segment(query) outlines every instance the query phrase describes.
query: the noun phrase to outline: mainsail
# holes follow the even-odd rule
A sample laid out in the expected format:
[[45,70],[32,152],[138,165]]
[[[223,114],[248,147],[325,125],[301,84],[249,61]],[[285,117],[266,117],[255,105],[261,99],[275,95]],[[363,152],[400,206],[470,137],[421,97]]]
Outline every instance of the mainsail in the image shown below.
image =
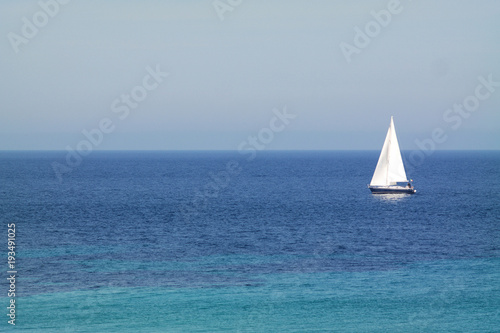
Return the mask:
[[402,159],[392,116],[391,117],[391,121],[382,150],[380,154],[378,162],[370,184],[372,186],[381,186],[396,185],[397,182],[407,182],[407,179]]

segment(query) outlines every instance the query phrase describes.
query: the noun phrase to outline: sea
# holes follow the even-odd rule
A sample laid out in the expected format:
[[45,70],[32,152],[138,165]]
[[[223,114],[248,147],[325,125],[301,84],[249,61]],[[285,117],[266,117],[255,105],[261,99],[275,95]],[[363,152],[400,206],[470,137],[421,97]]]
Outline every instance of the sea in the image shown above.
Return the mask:
[[[0,332],[381,332],[500,332],[500,151],[436,151],[425,154],[407,170],[417,194],[373,195],[368,188],[380,151],[256,151],[253,155],[230,151],[94,151],[79,159],[59,151],[0,151],[0,237],[1,249]],[[8,250],[8,225],[15,225],[15,248]],[[15,296],[8,297],[12,284],[9,271],[15,270]],[[14,266],[8,267],[8,252],[15,252]],[[15,326],[8,307],[15,300]],[[406,159],[411,152],[402,152]]]

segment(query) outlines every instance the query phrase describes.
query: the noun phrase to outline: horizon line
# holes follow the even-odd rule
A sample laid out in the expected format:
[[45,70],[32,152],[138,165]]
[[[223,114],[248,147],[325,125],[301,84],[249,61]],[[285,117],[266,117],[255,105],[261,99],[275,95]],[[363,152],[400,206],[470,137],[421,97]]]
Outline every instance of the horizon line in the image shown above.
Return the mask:
[[[97,150],[92,150],[89,155],[94,152],[189,152],[187,151],[196,152],[237,152],[240,150],[234,149],[101,149]],[[256,151],[261,152],[275,152],[292,151],[296,152],[321,151],[330,152],[339,151],[380,151],[380,149],[265,149]],[[0,152],[66,152],[69,150],[53,149],[0,149]],[[432,151],[500,151],[500,149],[436,149]],[[410,150],[408,149],[401,149],[402,152],[415,151],[421,151],[418,149]]]

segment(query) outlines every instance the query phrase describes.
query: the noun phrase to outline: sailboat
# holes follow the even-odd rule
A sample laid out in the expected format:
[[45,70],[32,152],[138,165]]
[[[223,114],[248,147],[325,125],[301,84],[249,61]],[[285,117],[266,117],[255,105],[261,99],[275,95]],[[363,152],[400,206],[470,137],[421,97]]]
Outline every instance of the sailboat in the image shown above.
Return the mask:
[[417,192],[408,180],[406,175],[396,134],[393,118],[391,115],[390,125],[379,157],[378,162],[371,181],[368,187],[373,194],[400,193],[405,193],[412,194]]

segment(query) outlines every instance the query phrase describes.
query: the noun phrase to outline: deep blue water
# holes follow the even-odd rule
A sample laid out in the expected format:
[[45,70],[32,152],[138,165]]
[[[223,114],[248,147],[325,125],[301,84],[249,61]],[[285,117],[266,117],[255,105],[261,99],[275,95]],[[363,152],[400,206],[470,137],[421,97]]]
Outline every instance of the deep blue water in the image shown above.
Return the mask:
[[[417,190],[415,195],[372,195],[366,186],[371,179],[380,152],[259,152],[254,160],[248,161],[237,152],[94,152],[58,180],[52,166],[53,162],[65,164],[65,152],[0,152],[0,213],[5,245],[7,241],[7,223],[16,223],[17,252],[16,330],[38,332],[309,332],[313,331],[356,332],[498,332],[500,322],[500,152],[435,152],[409,173]],[[1,296],[0,329],[12,328],[7,324],[8,284],[4,280]],[[7,249],[2,251],[6,267]]]

